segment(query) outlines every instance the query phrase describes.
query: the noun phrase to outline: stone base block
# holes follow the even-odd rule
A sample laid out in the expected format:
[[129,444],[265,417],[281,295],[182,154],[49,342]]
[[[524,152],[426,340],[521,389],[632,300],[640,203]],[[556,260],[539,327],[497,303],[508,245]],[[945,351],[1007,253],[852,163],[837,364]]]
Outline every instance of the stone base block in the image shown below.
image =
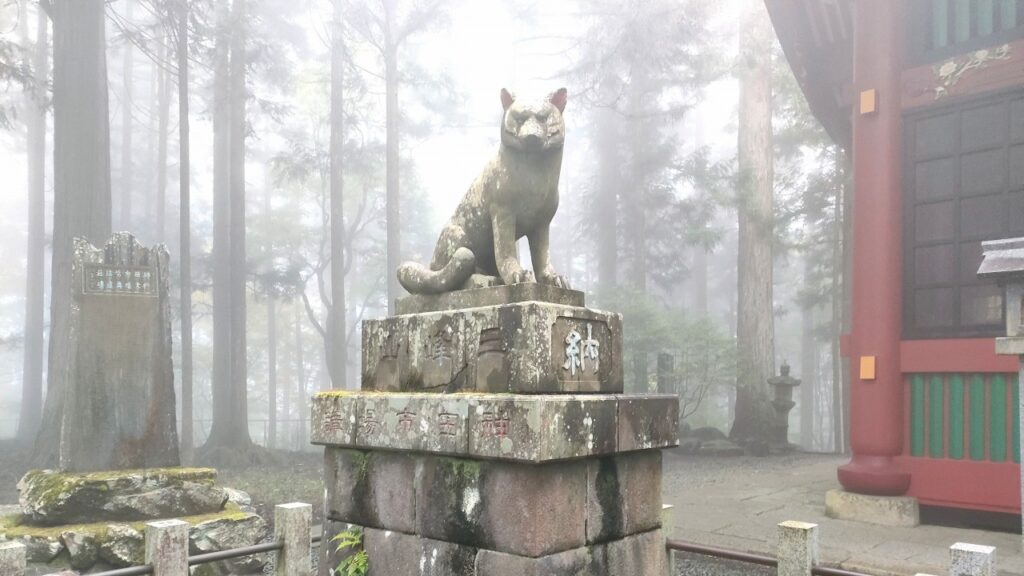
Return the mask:
[[[660,576],[667,573],[664,535],[661,530],[653,530],[601,544],[580,547],[540,557],[527,557],[447,542],[404,533],[367,528],[364,532],[364,545],[369,561],[369,576],[623,576],[627,575],[648,576]],[[330,569],[336,567],[340,559],[332,558],[319,571],[319,576],[328,576]]]
[[661,454],[657,450],[590,459],[541,464],[461,459],[438,456],[327,448],[325,458],[326,520],[386,531],[414,534],[430,539],[532,558],[608,542],[661,527]]
[[390,393],[333,391],[316,394],[312,409],[312,443],[366,449],[380,449],[448,454],[478,458],[492,458],[536,463],[675,446],[678,442],[678,398],[674,395],[563,395]]
[[914,527],[920,524],[919,505],[915,498],[904,496],[893,497],[887,496],[862,495],[838,489],[828,490],[825,499],[825,510],[827,517],[890,526]]
[[[556,303],[529,301],[462,309],[403,315],[364,321],[362,333],[362,389],[395,392],[458,392],[463,391],[509,393],[619,393],[623,391],[622,324],[620,315]],[[484,290],[505,290],[510,287],[498,287]]]

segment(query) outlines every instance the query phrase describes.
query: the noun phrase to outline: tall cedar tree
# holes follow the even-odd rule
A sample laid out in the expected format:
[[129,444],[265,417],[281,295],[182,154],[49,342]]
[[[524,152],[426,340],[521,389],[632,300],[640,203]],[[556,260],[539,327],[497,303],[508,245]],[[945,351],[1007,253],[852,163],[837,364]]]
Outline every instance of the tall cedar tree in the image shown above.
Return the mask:
[[331,37],[330,129],[330,221],[331,299],[327,322],[328,338],[327,346],[330,351],[327,362],[333,388],[340,389],[346,388],[346,369],[348,362],[347,315],[345,249],[345,228],[343,202],[344,148],[344,82],[345,52],[343,22],[344,10],[344,0],[333,0],[333,15]]
[[57,463],[66,384],[69,376],[69,351],[67,347],[71,302],[72,239],[81,236],[96,244],[103,244],[111,234],[111,202],[108,97],[104,0],[54,0],[50,6],[54,40],[53,99],[54,121],[54,198],[53,251],[51,275],[51,325],[46,399],[43,422],[35,446],[35,464],[51,467]]
[[764,5],[751,2],[741,24],[738,70],[740,85],[738,140],[738,171],[737,207],[738,217],[737,387],[734,422],[729,436],[739,441],[757,440],[769,437],[773,409],[770,403],[767,380],[774,372],[773,281],[773,171],[771,55],[773,51],[773,33]]

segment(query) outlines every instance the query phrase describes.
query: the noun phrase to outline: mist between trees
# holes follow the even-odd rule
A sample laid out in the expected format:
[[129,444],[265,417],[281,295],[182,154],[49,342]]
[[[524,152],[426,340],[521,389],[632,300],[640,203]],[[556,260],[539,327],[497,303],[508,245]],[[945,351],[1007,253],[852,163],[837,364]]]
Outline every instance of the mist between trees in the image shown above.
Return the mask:
[[258,445],[307,449],[308,397],[314,390],[360,386],[360,320],[385,314],[400,291],[393,272],[402,260],[427,261],[440,224],[498,143],[501,89],[541,92],[568,87],[566,157],[551,252],[556,265],[595,307],[624,313],[627,390],[655,390],[657,354],[673,354],[670,388],[681,393],[688,426],[717,426],[739,439],[763,436],[771,409],[766,381],[786,359],[802,381],[791,439],[809,449],[830,451],[844,446],[838,335],[844,322],[844,262],[849,252],[843,214],[849,198],[845,157],[813,119],[781,52],[762,3],[751,0],[582,0],[561,3],[446,0],[22,0],[0,7],[0,163],[5,193],[0,200],[0,251],[9,267],[0,284],[0,434],[34,446],[39,464],[54,462],[63,363],[71,238],[81,235],[100,245],[113,229],[132,231],[144,243],[166,242],[172,257],[175,363],[183,446],[204,455]]

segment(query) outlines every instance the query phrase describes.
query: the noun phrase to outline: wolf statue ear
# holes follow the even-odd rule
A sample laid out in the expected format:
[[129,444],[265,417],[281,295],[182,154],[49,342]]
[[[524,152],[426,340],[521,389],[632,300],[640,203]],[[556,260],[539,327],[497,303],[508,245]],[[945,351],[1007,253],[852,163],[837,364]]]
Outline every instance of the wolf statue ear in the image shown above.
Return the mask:
[[503,87],[501,93],[501,100],[503,107],[503,109],[507,111],[514,101],[515,100],[515,96]]
[[560,112],[564,112],[567,101],[567,91],[565,87],[560,88],[549,96],[550,103],[556,107]]

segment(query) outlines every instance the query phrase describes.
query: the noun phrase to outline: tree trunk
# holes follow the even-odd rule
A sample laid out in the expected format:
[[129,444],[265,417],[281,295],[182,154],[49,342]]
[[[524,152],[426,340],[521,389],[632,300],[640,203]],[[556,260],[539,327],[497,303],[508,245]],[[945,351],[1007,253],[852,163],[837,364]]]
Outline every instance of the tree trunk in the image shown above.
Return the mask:
[[[800,414],[800,443],[804,450],[810,451],[815,449],[815,425],[814,420],[816,405],[816,389],[818,385],[817,372],[817,357],[818,353],[817,344],[814,334],[814,307],[805,303],[801,308],[801,357],[800,372],[801,384],[799,388]],[[804,280],[805,286],[809,284],[812,266],[810,260],[810,255],[804,254]]]
[[231,333],[230,256],[230,175],[230,37],[231,27],[227,3],[218,3],[218,27],[214,50],[214,95],[213,128],[214,135],[213,238],[213,350],[211,385],[212,391],[212,416],[211,429],[205,445],[212,446],[222,444],[229,433],[225,430],[232,416]]
[[46,398],[43,421],[34,451],[34,465],[51,466],[57,464],[65,385],[68,375],[69,351],[67,347],[71,298],[72,238],[83,237],[95,244],[105,243],[111,233],[110,161],[104,0],[56,0],[52,3],[54,38],[53,101],[54,119],[54,202],[53,251],[51,275],[51,325]]
[[191,262],[190,193],[189,92],[188,78],[188,17],[189,11],[188,0],[179,0],[177,26],[177,45],[179,129],[179,227],[180,262],[181,339],[182,417],[181,454],[183,463],[188,464],[192,462],[192,453],[194,446],[192,391],[193,377],[192,345]]
[[833,378],[832,389],[833,451],[844,454],[849,448],[850,427],[848,407],[850,391],[848,361],[842,358],[839,345],[841,336],[851,330],[852,288],[852,274],[853,218],[849,157],[842,151],[837,149],[835,155],[835,167],[838,183],[834,200],[835,224],[833,247],[834,266],[833,270],[832,335],[832,368]]
[[[18,437],[19,443],[27,444],[34,439],[38,431],[41,417],[44,331],[45,263],[45,221],[46,93],[48,69],[48,19],[43,8],[37,8],[36,41],[32,55],[33,85],[25,94],[28,164],[28,219],[27,248],[25,334],[22,393],[19,417]],[[23,0],[23,29],[27,44],[27,1]]]
[[694,313],[697,318],[708,318],[708,249],[703,246],[699,245],[694,248],[694,254],[692,270],[693,309]]
[[[132,117],[134,75],[133,44],[127,37],[125,41],[122,66],[123,82],[121,157],[120,211],[118,225],[118,229],[132,231],[132,200],[134,185],[134,174],[132,162],[133,137],[132,130],[133,126]],[[125,20],[130,26],[133,22],[133,10],[135,0],[125,0]]]
[[597,141],[599,180],[597,188],[595,227],[596,232],[598,282],[598,293],[600,302],[606,307],[614,296],[617,280],[618,256],[617,246],[618,232],[618,182],[621,163],[618,153],[618,118],[615,112],[609,109],[601,109],[598,114]]
[[268,432],[267,447],[272,448],[277,448],[277,349],[276,302],[273,296],[268,295],[266,303],[267,323],[268,369]]
[[[648,112],[644,97],[648,79],[643,65],[637,65],[631,70],[630,101],[632,116],[628,127],[630,154],[628,187],[629,201],[624,204],[627,243],[631,261],[629,283],[639,296],[647,296],[647,240],[646,213],[647,179],[642,166],[645,160],[645,145],[650,135],[646,130],[644,115]],[[649,392],[649,371],[647,350],[643,346],[635,348],[633,360],[635,391],[639,393]]]
[[296,384],[295,388],[296,394],[296,406],[299,417],[298,437],[302,439],[306,438],[306,420],[307,416],[306,403],[306,377],[303,353],[302,323],[303,319],[303,313],[300,305],[295,305],[295,319],[294,323],[295,337]]
[[157,83],[158,112],[157,153],[156,164],[157,192],[155,204],[155,228],[157,242],[164,243],[166,239],[166,211],[167,179],[168,129],[171,99],[166,60],[166,34],[161,33],[157,42]]
[[[343,189],[343,164],[344,130],[343,114],[345,47],[343,41],[343,0],[333,0],[334,8],[331,53],[330,168],[330,199],[331,305],[328,310],[328,341],[327,358],[332,387],[338,389],[346,389],[347,347],[347,335],[345,275]],[[396,268],[387,270],[391,277]],[[390,262],[390,245],[389,241],[389,266]]]
[[231,71],[230,102],[230,258],[231,352],[231,406],[232,410],[230,444],[236,446],[249,446],[251,442],[248,429],[247,389],[246,312],[246,245],[245,185],[246,81],[245,25],[246,13],[245,0],[234,0],[232,7],[232,36],[230,66]]
[[399,187],[399,131],[397,45],[393,36],[394,15],[390,0],[384,0],[385,10],[385,51],[384,56],[385,68],[386,112],[386,226],[387,246],[386,269],[388,308],[389,314],[394,314],[395,300],[402,293],[397,280],[397,270],[401,262],[400,192]]
[[739,194],[738,203],[738,266],[737,343],[738,359],[736,413],[730,435],[739,441],[769,438],[773,410],[770,403],[767,380],[774,372],[773,339],[772,259],[773,221],[773,164],[771,99],[772,95],[771,74],[772,30],[763,6],[750,3],[750,12],[745,15],[741,30],[739,59],[740,93],[738,139]]

